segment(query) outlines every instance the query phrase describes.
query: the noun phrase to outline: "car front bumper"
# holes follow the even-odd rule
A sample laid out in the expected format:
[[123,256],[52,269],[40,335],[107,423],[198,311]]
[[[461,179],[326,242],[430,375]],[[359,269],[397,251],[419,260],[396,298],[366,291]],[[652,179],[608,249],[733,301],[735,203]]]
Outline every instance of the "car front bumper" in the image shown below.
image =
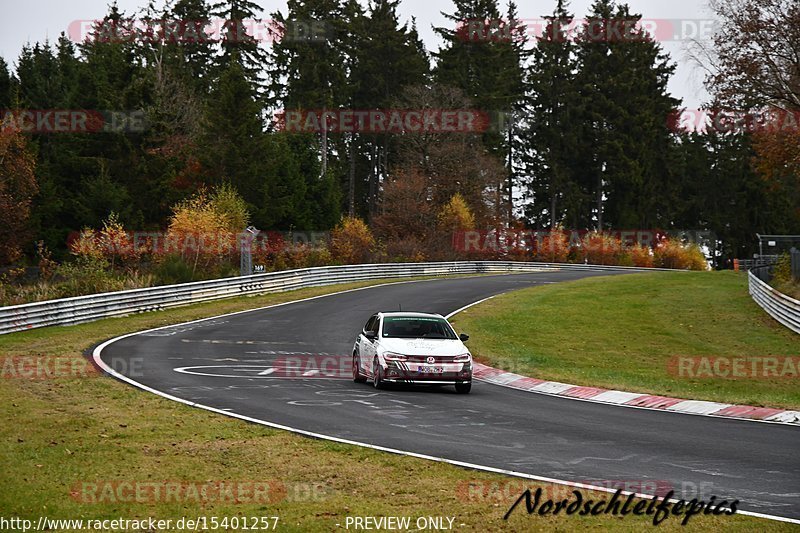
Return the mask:
[[415,363],[399,363],[389,362],[383,372],[383,380],[387,382],[398,383],[427,384],[451,384],[472,382],[472,370],[471,365],[459,363],[457,364],[444,364],[444,372],[421,372],[413,368],[416,366],[428,366]]

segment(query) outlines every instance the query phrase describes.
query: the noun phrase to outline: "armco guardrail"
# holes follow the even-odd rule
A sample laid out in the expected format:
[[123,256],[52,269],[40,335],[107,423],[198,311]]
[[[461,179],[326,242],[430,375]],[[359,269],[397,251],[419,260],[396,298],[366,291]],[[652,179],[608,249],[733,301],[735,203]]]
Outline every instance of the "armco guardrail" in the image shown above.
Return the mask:
[[[627,267],[492,261],[432,263],[394,263],[319,267],[268,273],[206,281],[97,294],[4,307],[0,307],[0,334],[54,325],[68,325],[82,323],[104,318],[165,309],[171,307],[243,295],[250,295],[291,290],[309,287],[377,279],[466,274],[524,272],[558,269],[599,269],[616,270]],[[626,268],[630,270],[644,270],[630,267]]]
[[769,267],[758,267],[748,271],[749,292],[754,301],[759,305],[771,316],[776,320],[796,333],[800,334],[800,301],[785,295],[773,288],[759,277],[760,271]]

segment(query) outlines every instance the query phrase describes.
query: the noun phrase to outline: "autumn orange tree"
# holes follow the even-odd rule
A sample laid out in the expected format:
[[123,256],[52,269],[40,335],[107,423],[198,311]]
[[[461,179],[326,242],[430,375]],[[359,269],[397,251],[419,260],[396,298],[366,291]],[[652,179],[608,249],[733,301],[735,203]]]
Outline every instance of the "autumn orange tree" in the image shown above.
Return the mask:
[[103,261],[105,266],[113,270],[115,266],[133,263],[139,258],[140,250],[136,249],[131,235],[125,229],[119,219],[118,214],[112,211],[103,222],[103,227],[97,231],[87,227],[82,230],[70,246],[70,250],[73,255],[79,258],[88,260]]
[[568,236],[561,225],[556,225],[537,237],[534,242],[533,249],[533,258],[538,261],[555,262],[563,263],[567,262],[570,252],[570,244]]
[[363,263],[367,261],[375,244],[375,240],[368,226],[360,218],[347,216],[342,218],[339,224],[331,231],[330,242],[330,253],[335,261],[346,264],[354,264]]
[[119,264],[121,266],[126,265],[131,266],[138,261],[141,251],[135,247],[131,234],[127,232],[121,222],[117,213],[111,212],[103,224],[103,227],[98,236],[100,247],[105,257],[110,263],[112,269]]
[[787,205],[794,205],[793,220],[795,227],[800,226],[800,131],[800,4],[795,0],[711,0],[710,5],[722,23],[713,40],[713,48],[707,55],[710,68],[707,84],[713,96],[715,108],[727,108],[766,117],[753,127],[752,143],[755,154],[753,167],[771,189],[788,200]]
[[23,247],[29,240],[28,221],[30,216],[32,200],[38,189],[35,173],[35,159],[28,147],[26,140],[19,132],[2,128],[0,132],[0,265],[12,263],[20,258]]

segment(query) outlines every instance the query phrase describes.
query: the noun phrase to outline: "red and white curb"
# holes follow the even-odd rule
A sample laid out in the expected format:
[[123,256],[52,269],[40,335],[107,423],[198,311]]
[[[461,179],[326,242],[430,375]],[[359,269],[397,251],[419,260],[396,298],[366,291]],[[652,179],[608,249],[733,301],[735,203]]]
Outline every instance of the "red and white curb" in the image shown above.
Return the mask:
[[532,378],[494,368],[474,362],[473,377],[478,380],[514,389],[600,403],[689,414],[759,421],[800,426],[800,411],[784,410],[779,409],[674,398],[640,393],[635,393],[584,386],[580,386]]

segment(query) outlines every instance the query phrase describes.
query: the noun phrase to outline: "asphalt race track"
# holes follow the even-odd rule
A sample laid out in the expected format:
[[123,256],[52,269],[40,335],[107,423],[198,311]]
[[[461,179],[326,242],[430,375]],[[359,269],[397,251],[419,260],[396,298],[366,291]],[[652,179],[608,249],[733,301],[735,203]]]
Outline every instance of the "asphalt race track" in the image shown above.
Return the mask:
[[[328,436],[494,468],[583,483],[613,481],[673,488],[677,497],[740,500],[739,509],[800,520],[800,427],[707,417],[613,406],[519,391],[476,381],[470,395],[457,395],[452,387],[407,388],[378,391],[369,384],[356,384],[348,377],[354,337],[372,313],[381,310],[425,311],[446,314],[489,296],[529,286],[614,273],[585,271],[486,276],[392,284],[141,333],[112,342],[101,351],[103,361],[143,385],[172,396],[225,411]],[[306,377],[285,374],[286,357],[311,361],[337,361],[336,356],[344,357],[342,377],[336,378],[310,372]]]

